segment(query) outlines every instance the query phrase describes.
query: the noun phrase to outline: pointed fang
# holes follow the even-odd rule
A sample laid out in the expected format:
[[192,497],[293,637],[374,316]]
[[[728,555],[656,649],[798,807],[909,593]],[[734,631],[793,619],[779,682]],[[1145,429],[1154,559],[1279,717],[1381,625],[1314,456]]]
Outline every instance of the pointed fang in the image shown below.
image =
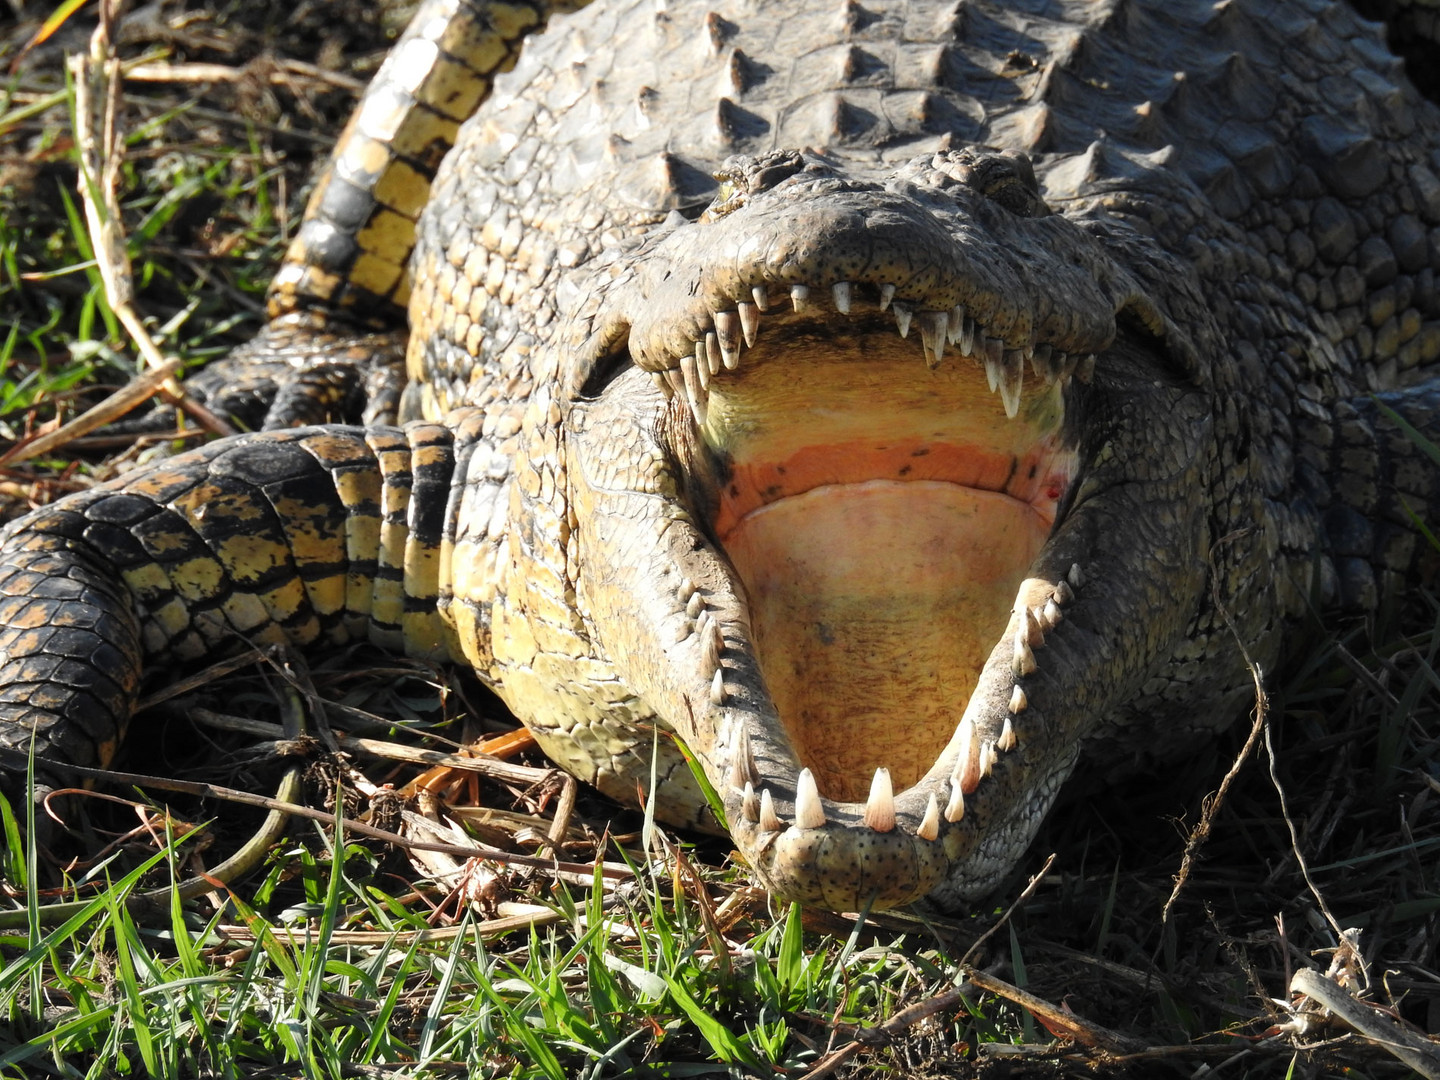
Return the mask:
[[742,813],[745,819],[753,823],[758,823],[759,819],[760,805],[752,784],[747,781],[744,786],[742,801]]
[[1024,632],[1027,642],[1032,648],[1044,646],[1044,632],[1034,611],[1029,608],[1024,608],[1022,617],[1024,625]]
[[653,371],[649,373],[652,381],[656,387],[667,400],[671,398],[674,392],[664,372],[657,371]]
[[705,342],[708,372],[711,377],[718,374],[724,365],[724,356],[718,340],[718,335],[713,331],[706,334]]
[[1063,614],[1055,599],[1047,599],[1042,611],[1042,623],[1051,630],[1063,620]]
[[891,304],[891,309],[895,317],[899,336],[903,339],[907,338],[912,318],[912,310],[898,303]]
[[945,312],[931,311],[922,311],[918,316],[923,349],[928,367],[932,369],[938,366],[942,360],[947,337],[948,317]]
[[686,604],[685,610],[688,617],[695,620],[705,609],[705,605],[703,597],[697,592],[692,592]]
[[832,295],[836,310],[842,314],[850,314],[853,294],[853,285],[849,282],[837,282],[832,287]]
[[1060,605],[1068,605],[1074,601],[1074,593],[1068,581],[1062,579],[1056,586],[1054,591],[1053,598],[1056,603]]
[[1007,752],[1013,750],[1017,744],[1017,739],[1011,718],[1007,716],[1004,721],[1001,733],[996,743],[998,751]]
[[766,788],[762,790],[760,798],[759,827],[762,832],[777,832],[782,830],[783,824],[776,813],[770,791]]
[[1018,414],[1023,386],[1025,360],[1020,350],[1005,350],[1002,359],[1002,376],[999,389],[1007,418],[1015,418]]
[[964,797],[961,784],[957,781],[952,780],[951,789],[951,794],[944,812],[945,819],[952,823],[957,823],[962,820],[965,812]]
[[742,728],[736,745],[728,779],[731,787],[737,789],[750,789],[758,776],[758,769],[754,760],[748,733]]
[[1012,672],[1017,678],[1027,676],[1034,673],[1037,667],[1034,655],[1023,628],[1017,628],[1014,643],[1012,666]]
[[[696,427],[704,427],[708,409],[708,395],[701,383],[695,356],[687,355],[680,360],[686,395]],[[703,345],[698,347],[703,349]]]
[[1078,590],[1083,587],[1084,581],[1084,575],[1078,563],[1072,563],[1067,576],[1068,582],[1073,588]]
[[710,690],[710,701],[717,706],[724,705],[726,698],[723,677],[723,668],[716,667]]
[[1024,711],[1028,706],[1028,698],[1023,688],[1018,685],[1014,685],[1008,708],[1012,714],[1018,714]]
[[865,824],[876,832],[891,832],[895,826],[895,810],[891,777],[888,769],[881,767],[876,770],[867,801],[864,818]]
[[798,313],[806,306],[810,296],[810,288],[802,284],[798,284],[791,287],[790,294],[794,311]]
[[753,286],[751,291],[752,297],[756,306],[760,312],[765,312],[770,309],[770,305],[766,286],[758,284]]
[[714,322],[723,365],[726,370],[735,370],[739,365],[741,338],[741,322],[739,312],[727,312],[714,313]]
[[879,310],[883,312],[891,303],[894,297],[896,290],[896,286],[889,283],[881,285],[880,290]]
[[991,776],[996,756],[995,744],[987,741],[980,746],[980,772],[983,777]]
[[961,721],[959,732],[959,754],[951,777],[964,792],[973,793],[978,786],[980,776],[974,726],[973,721],[967,718]]
[[736,306],[745,345],[752,348],[757,337],[760,320],[760,311],[757,305],[753,303],[741,302]]
[[927,805],[926,811],[921,823],[916,832],[917,837],[933,842],[938,839],[939,831],[940,812],[936,796],[931,792]]
[[815,829],[823,827],[826,823],[823,807],[815,780],[810,769],[801,769],[797,782],[795,806],[796,816],[796,827],[802,829]]
[[951,310],[948,317],[946,335],[947,343],[954,345],[958,343],[962,334],[966,316],[965,309],[962,305],[956,305]]

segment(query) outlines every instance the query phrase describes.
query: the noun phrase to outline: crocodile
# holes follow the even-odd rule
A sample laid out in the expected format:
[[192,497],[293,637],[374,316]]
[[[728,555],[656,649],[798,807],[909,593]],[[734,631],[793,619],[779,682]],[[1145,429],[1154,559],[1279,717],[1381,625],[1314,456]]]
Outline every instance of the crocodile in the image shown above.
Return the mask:
[[[345,131],[272,292],[273,323],[244,361],[351,392],[367,383],[348,361],[376,356],[405,427],[323,425],[236,436],[56,503],[10,525],[0,546],[0,741],[47,762],[107,763],[132,711],[142,672],[247,642],[318,646],[358,639],[474,668],[565,770],[674,824],[717,827],[686,750],[719,796],[730,838],[761,882],[783,897],[846,911],[928,900],[953,910],[975,902],[1013,870],[1062,788],[1170,766],[1234,721],[1316,608],[1372,613],[1413,579],[1440,494],[1414,433],[1438,437],[1435,364],[1440,354],[1440,118],[1371,23],[1331,0],[798,0],[779,8],[726,0],[604,0],[573,14],[515,4],[427,0]],[[286,405],[268,423],[315,419]],[[403,306],[409,335],[386,327]]]

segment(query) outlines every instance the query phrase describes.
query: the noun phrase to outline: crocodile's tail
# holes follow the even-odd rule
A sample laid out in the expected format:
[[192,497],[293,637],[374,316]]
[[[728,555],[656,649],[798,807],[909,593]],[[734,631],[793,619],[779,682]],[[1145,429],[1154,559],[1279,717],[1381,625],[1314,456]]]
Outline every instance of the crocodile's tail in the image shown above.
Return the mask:
[[460,654],[440,607],[444,539],[454,497],[455,435],[439,425],[415,424],[403,429],[313,428],[242,436],[202,448],[32,514],[0,536],[0,784],[12,788],[33,743],[37,761],[105,767],[114,755],[136,701],[142,664],[187,661],[252,645],[338,643],[367,638],[390,650],[443,661]]

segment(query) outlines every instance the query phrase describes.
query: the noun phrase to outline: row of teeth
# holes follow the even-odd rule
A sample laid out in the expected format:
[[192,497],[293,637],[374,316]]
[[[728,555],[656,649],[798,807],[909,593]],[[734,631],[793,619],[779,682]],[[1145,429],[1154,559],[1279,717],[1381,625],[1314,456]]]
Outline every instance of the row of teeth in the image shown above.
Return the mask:
[[[1017,681],[998,739],[977,741],[974,722],[967,718],[960,721],[958,757],[949,779],[950,796],[942,812],[937,796],[932,792],[915,836],[933,842],[939,838],[941,817],[953,824],[964,819],[966,794],[974,793],[983,778],[989,777],[1000,754],[1014,750],[1019,742],[1012,719],[1028,707],[1027,695]],[[1074,591],[1084,583],[1080,567],[1075,563],[1044,604],[1024,609],[1014,640],[1013,674],[1018,679],[1036,672],[1033,649],[1043,645],[1045,635],[1063,619],[1061,608],[1074,600]],[[763,833],[782,831],[786,826],[775,810],[773,798],[768,787],[757,792],[758,772],[747,733],[742,729],[729,777],[730,786],[742,792],[741,813]],[[892,780],[888,768],[876,768],[865,806],[863,823],[875,832],[892,832],[897,824]],[[805,830],[823,828],[828,822],[812,770],[803,768],[797,779],[794,828]]]
[[[895,285],[879,285],[879,311],[891,310],[901,339],[907,338],[912,324],[918,326],[926,363],[932,369],[942,361],[947,344],[955,346],[959,353],[984,365],[991,393],[999,392],[1007,417],[1018,415],[1026,364],[1049,386],[1074,376],[1087,383],[1094,371],[1094,354],[1070,354],[1046,344],[1027,344],[1012,348],[1000,337],[987,336],[985,326],[969,316],[961,304],[946,311],[913,309],[909,304],[895,300]],[[712,312],[713,329],[695,342],[692,352],[679,358],[677,367],[650,373],[665,397],[685,396],[697,426],[706,424],[710,380],[724,371],[735,371],[739,367],[742,347],[753,347],[758,334],[761,314],[771,310],[774,302],[763,284],[752,288],[752,301],[737,302],[736,309]],[[835,310],[848,315],[854,302],[855,284],[841,281],[830,288]],[[787,293],[795,312],[802,312],[814,305],[814,290],[808,285],[793,285]]]

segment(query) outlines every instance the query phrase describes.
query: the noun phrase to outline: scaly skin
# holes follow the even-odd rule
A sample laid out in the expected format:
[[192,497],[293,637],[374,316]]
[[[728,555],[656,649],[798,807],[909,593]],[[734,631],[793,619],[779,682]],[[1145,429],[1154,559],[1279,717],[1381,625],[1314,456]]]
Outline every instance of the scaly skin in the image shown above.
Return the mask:
[[[39,551],[46,573],[100,582],[64,609],[120,655],[102,723],[64,694],[42,725],[55,755],[101,759],[133,700],[133,654],[190,655],[174,643],[238,634],[305,644],[365,633],[473,665],[564,767],[622,800],[649,786],[658,725],[658,811],[672,822],[706,825],[704,804],[668,734],[688,743],[724,800],[732,838],[764,882],[783,896],[842,909],[930,898],[954,908],[990,890],[1015,864],[1061,787],[1078,768],[1088,782],[1187,753],[1240,713],[1252,687],[1242,649],[1268,672],[1311,603],[1370,610],[1402,586],[1418,551],[1412,518],[1440,507],[1433,473],[1384,409],[1439,437],[1433,365],[1440,353],[1440,115],[1413,90],[1371,26],[1340,5],[1299,0],[938,7],[827,2],[754,13],[739,6],[597,4],[532,39],[441,166],[414,235],[405,415],[424,415],[456,433],[403,510],[359,503],[331,468],[270,515],[264,455],[245,459],[245,493],[199,517],[141,477],[11,527],[5,552]],[[124,555],[97,525],[128,499],[162,503],[225,562],[227,577],[169,556],[164,529]],[[314,225],[276,292],[286,311],[341,302],[323,289],[286,308],[304,280],[398,297],[405,280],[335,266]],[[309,579],[389,582],[384,617],[299,595]],[[14,617],[0,679],[40,686],[49,644]],[[351,522],[345,554],[286,556],[295,520]],[[191,484],[208,484],[224,449],[164,465]],[[121,567],[139,608],[105,591],[107,561]],[[406,545],[403,514],[422,515],[426,544]],[[22,704],[8,712],[20,733],[37,720]],[[0,569],[0,594],[33,571]],[[344,438],[317,430],[276,441]]]

